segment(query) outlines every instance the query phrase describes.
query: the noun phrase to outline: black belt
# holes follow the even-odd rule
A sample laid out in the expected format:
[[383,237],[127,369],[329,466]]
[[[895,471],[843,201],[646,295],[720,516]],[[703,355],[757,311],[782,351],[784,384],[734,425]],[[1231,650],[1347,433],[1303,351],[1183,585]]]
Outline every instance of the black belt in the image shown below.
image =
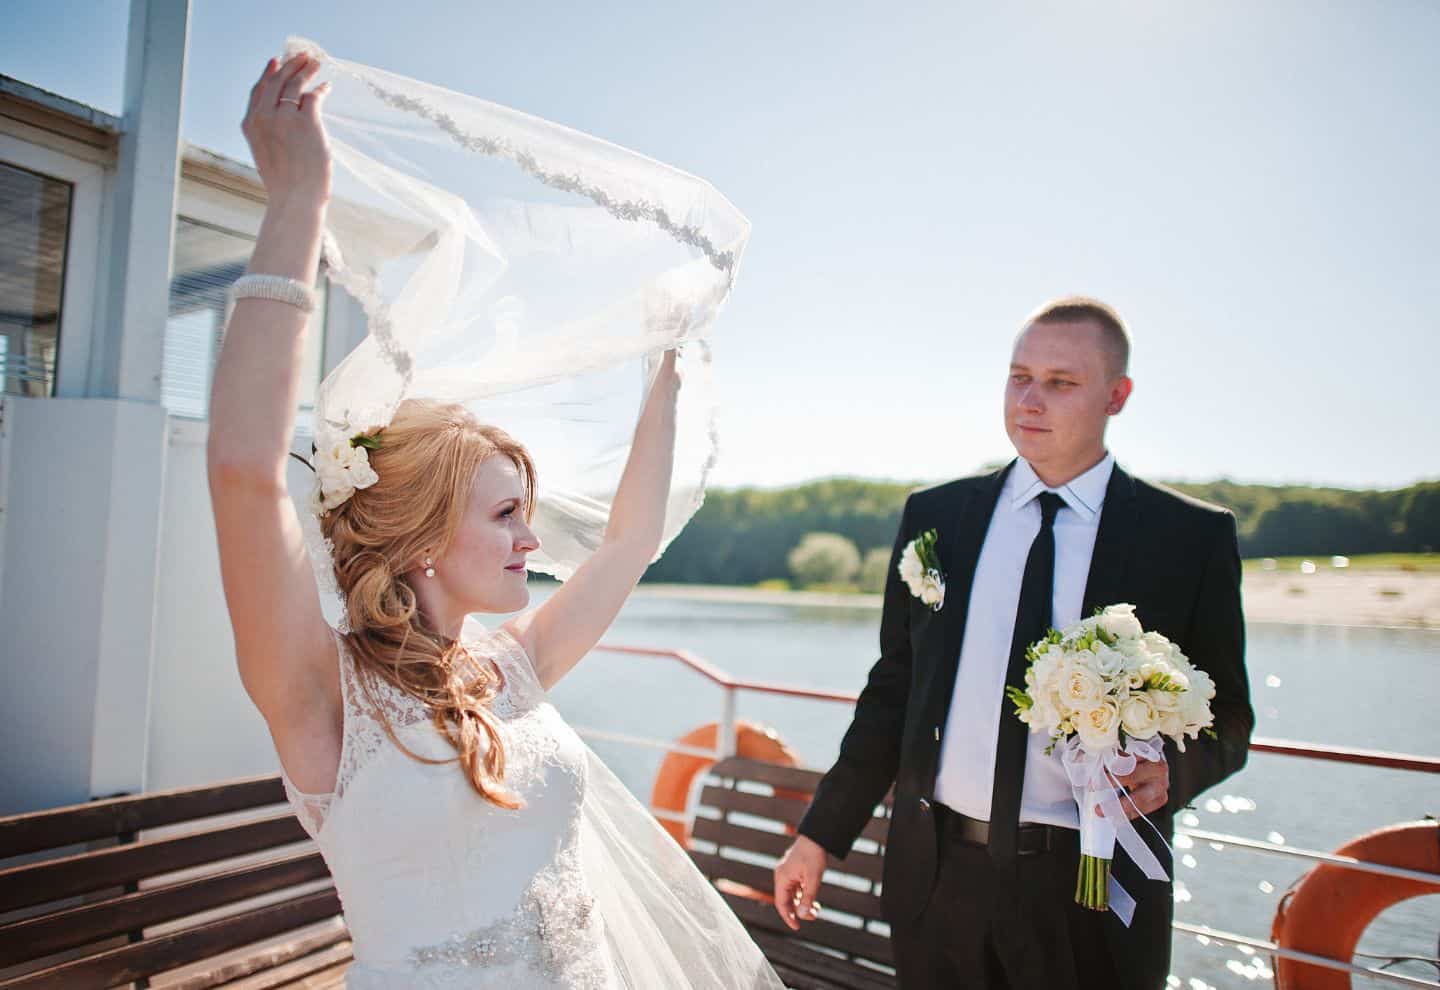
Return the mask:
[[[941,841],[947,843],[959,843],[987,847],[989,842],[990,826],[988,822],[966,816],[938,802],[932,802]],[[1049,852],[1059,847],[1062,840],[1074,835],[1074,830],[1052,825],[1033,823],[1022,823],[1018,826],[1017,855],[1033,855]]]

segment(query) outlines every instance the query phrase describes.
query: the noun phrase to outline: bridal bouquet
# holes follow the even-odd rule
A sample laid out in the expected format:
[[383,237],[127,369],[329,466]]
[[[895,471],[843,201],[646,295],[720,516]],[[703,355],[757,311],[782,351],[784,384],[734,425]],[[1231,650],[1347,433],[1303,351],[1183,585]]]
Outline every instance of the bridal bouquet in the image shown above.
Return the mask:
[[1127,603],[1104,608],[1063,631],[1054,630],[1027,650],[1026,687],[1006,689],[1019,717],[1033,732],[1047,732],[1052,740],[1047,754],[1058,748],[1080,810],[1082,855],[1076,891],[1076,903],[1099,911],[1114,907],[1128,925],[1134,902],[1109,876],[1116,840],[1151,879],[1169,879],[1162,866],[1132,826],[1120,800],[1125,791],[1116,779],[1132,773],[1139,760],[1163,760],[1162,736],[1174,740],[1180,750],[1202,732],[1213,735],[1210,702],[1216,692],[1210,676],[1193,665],[1176,644],[1157,632],[1145,631]]

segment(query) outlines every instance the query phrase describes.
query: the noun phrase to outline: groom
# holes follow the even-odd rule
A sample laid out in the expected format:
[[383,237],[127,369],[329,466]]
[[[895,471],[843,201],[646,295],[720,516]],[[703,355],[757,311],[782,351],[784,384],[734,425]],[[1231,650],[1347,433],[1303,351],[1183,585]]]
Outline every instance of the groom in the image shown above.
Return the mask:
[[[895,787],[882,894],[902,990],[929,988],[1161,988],[1166,982],[1171,946],[1172,885],[1146,879],[1117,846],[1114,874],[1137,902],[1131,925],[1073,903],[1079,857],[1077,808],[1058,754],[1046,757],[1047,736],[1029,734],[1004,698],[1006,684],[1023,684],[1023,650],[1051,625],[1062,628],[1108,604],[1131,602],[1145,628],[1166,634],[1216,682],[1214,737],[1189,742],[1184,754],[1167,742],[1165,762],[1142,762],[1124,783],[1134,804],[1170,839],[1175,811],[1244,765],[1253,719],[1243,658],[1244,636],[1236,528],[1232,514],[1134,478],[1117,466],[1103,442],[1108,418],[1121,412],[1130,394],[1128,333],[1115,310],[1095,300],[1071,297],[1044,306],[1027,321],[1014,346],[1005,395],[1005,426],[1019,457],[1002,470],[917,492],[906,503],[887,582],[880,634],[881,648],[834,765],[821,782],[794,842],[775,870],[776,907],[790,928],[812,918],[827,854],[843,859],[888,789]],[[938,612],[914,597],[895,571],[906,544],[933,528],[947,589]],[[1148,824],[1134,823],[1173,877],[1171,857]]]

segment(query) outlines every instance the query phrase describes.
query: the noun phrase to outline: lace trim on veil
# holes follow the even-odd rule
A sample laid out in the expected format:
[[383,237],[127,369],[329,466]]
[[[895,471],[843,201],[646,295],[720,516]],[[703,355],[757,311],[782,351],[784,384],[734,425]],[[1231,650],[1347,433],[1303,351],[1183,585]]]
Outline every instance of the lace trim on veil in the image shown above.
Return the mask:
[[700,250],[718,270],[726,273],[733,281],[736,259],[734,251],[720,251],[698,226],[677,224],[663,207],[644,200],[622,200],[614,198],[604,189],[587,181],[579,175],[546,170],[531,152],[516,147],[508,140],[469,133],[458,125],[451,116],[430,106],[422,99],[393,91],[333,60],[321,49],[309,42],[301,43],[292,42],[291,52],[303,50],[331,63],[357,80],[389,106],[427,119],[467,150],[493,157],[507,158],[542,184],[560,191],[584,196],[618,219],[626,221],[647,220],[677,241]]

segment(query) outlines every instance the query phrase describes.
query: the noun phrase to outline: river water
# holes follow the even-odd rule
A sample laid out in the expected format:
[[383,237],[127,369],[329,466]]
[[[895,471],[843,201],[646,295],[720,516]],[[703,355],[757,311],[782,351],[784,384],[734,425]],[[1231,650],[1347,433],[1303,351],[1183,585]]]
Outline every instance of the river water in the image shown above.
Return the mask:
[[[1251,623],[1248,629],[1248,661],[1259,736],[1435,755],[1440,749],[1440,634],[1422,631]],[[876,654],[878,609],[689,600],[650,595],[641,590],[626,606],[605,642],[688,650],[737,677],[850,692],[859,691]],[[1440,787],[1433,776],[1255,754],[1242,772],[1200,798],[1185,824],[1207,830],[1326,852],[1373,828],[1440,813]],[[720,717],[722,692],[703,678],[669,661],[596,652],[552,693],[558,708],[578,727],[670,739]],[[1306,863],[1180,838],[1177,844],[1176,919],[1258,938],[1268,938],[1278,899],[1306,868]],[[834,759],[851,711],[845,704],[741,694],[738,715],[773,726],[807,766],[825,769]],[[1263,956],[1177,934],[1171,985],[1192,990],[1270,986],[1272,974]],[[1360,945],[1361,952],[1435,956],[1440,935],[1440,896],[1409,901],[1383,914]],[[598,754],[647,802],[661,753],[608,741],[591,741]],[[1435,980],[1435,968],[1408,962],[1394,971]],[[1365,979],[1356,985],[1394,985]]]

